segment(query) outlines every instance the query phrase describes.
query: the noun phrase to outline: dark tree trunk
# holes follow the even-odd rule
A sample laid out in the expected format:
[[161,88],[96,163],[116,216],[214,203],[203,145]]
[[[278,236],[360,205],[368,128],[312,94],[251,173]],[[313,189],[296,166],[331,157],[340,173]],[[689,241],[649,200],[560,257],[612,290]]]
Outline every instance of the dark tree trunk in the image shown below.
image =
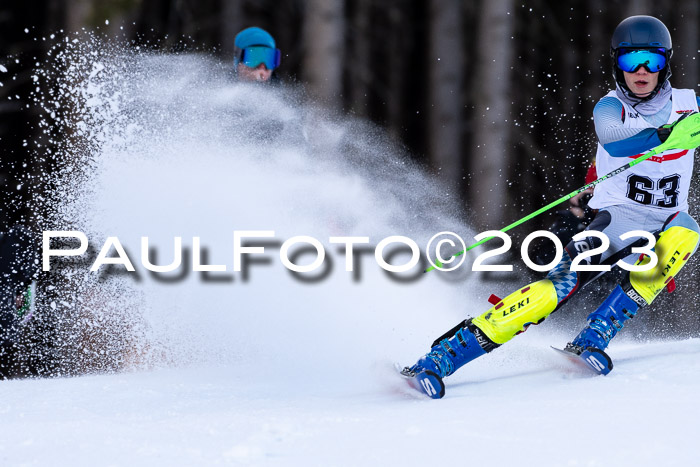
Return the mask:
[[462,158],[461,129],[462,105],[459,97],[462,91],[462,18],[461,3],[457,0],[431,0],[429,13],[430,25],[430,50],[425,62],[429,75],[429,88],[428,101],[429,115],[428,138],[431,161],[440,178],[449,188],[457,189],[462,176]]
[[490,0],[483,2],[479,20],[477,70],[475,107],[474,140],[470,154],[471,190],[472,210],[475,215],[475,222],[483,227],[500,228],[511,210],[507,182],[509,163],[512,158],[512,149],[510,145],[511,119],[513,86],[511,79],[515,44],[512,38],[514,31],[514,0]]

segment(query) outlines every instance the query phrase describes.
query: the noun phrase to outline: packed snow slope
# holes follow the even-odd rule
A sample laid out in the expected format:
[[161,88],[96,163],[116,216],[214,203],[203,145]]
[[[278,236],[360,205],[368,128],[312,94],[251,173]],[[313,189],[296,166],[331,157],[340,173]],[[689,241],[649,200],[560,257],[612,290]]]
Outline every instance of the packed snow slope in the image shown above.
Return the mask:
[[[700,388],[700,340],[669,343],[613,345],[611,351],[617,366],[608,377],[590,377],[548,349],[547,344],[562,337],[535,335],[539,328],[447,380],[447,396],[438,402],[411,393],[392,371],[391,363],[369,339],[357,342],[350,348],[328,350],[340,365],[333,371],[317,368],[314,357],[286,371],[269,371],[267,360],[254,358],[229,365],[213,365],[65,379],[2,381],[0,460],[1,465],[273,465],[500,465],[553,466],[613,465],[617,466],[696,465],[700,449],[695,441],[700,433],[697,395]],[[376,350],[376,364],[347,370],[341,366],[363,345]],[[387,344],[399,338],[396,334],[386,336]]]
[[[548,349],[549,344],[563,346],[575,330],[548,321],[447,379],[447,397],[436,402],[411,391],[393,368],[394,363],[412,364],[434,338],[464,318],[485,311],[489,293],[504,294],[513,286],[486,281],[475,273],[421,274],[420,265],[397,281],[380,269],[371,250],[358,258],[354,273],[345,271],[345,253],[329,237],[366,235],[372,248],[389,235],[404,235],[423,246],[434,233],[449,229],[469,240],[474,233],[463,221],[456,198],[409,161],[380,131],[366,124],[326,114],[293,90],[234,84],[223,67],[204,57],[142,54],[83,38],[58,47],[37,80],[55,79],[60,92],[36,96],[47,114],[47,126],[59,125],[71,134],[54,157],[66,165],[53,184],[52,211],[44,221],[46,230],[81,230],[98,252],[108,237],[118,237],[134,266],[132,274],[119,265],[96,274],[89,271],[90,263],[66,266],[64,297],[52,305],[54,312],[101,333],[101,348],[93,357],[119,354],[119,372],[105,373],[96,363],[80,377],[0,381],[0,465],[433,465],[448,462],[460,465],[692,465],[700,454],[697,394],[700,390],[700,340],[643,343],[624,336],[609,349],[617,367],[609,377],[593,377]],[[313,236],[325,246],[326,260],[322,269],[295,279],[280,261],[278,244],[296,235]],[[246,273],[233,271],[234,230],[272,230],[276,233]],[[144,250],[153,264],[168,265],[177,257],[176,236],[182,239],[182,264],[171,273],[150,273],[142,263]],[[192,272],[198,237],[202,264],[222,266],[223,271]],[[307,251],[296,258],[299,264],[309,264],[315,255]],[[398,253],[391,262],[401,265],[410,255]],[[149,249],[142,249],[141,237],[149,237]],[[119,322],[119,333],[103,324]]]

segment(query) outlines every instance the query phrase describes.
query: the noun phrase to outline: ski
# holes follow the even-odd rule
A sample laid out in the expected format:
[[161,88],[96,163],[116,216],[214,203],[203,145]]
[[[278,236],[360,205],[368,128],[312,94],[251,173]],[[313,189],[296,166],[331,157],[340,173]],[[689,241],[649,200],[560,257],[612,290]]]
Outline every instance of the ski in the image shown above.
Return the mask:
[[424,394],[433,399],[441,399],[445,394],[445,387],[441,378],[435,373],[429,370],[425,370],[418,372],[412,370],[408,367],[401,368],[398,364],[396,368],[412,388]]
[[551,348],[559,354],[564,356],[568,359],[593,371],[597,374],[606,375],[613,369],[613,363],[611,358],[602,350],[591,347],[578,352],[573,348],[568,346],[564,349],[560,349],[551,345]]

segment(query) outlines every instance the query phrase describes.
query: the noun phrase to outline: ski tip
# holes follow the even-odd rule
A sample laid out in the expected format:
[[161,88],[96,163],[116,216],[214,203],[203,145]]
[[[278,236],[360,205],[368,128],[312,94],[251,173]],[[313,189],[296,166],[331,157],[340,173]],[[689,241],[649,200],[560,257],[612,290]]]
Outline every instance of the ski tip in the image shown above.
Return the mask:
[[436,374],[428,370],[416,375],[415,379],[419,381],[420,389],[429,397],[433,399],[440,399],[444,397],[445,393],[445,386],[443,380]]
[[443,381],[438,375],[431,371],[427,370],[416,372],[407,367],[402,367],[399,365],[395,365],[400,374],[404,377],[410,386],[414,389],[433,399],[439,399],[445,396],[445,386]]
[[589,347],[580,353],[574,352],[570,350],[557,348],[559,347],[549,346],[558,353],[567,357],[571,360],[579,363],[598,374],[605,375],[609,374],[613,368],[613,364],[612,360],[607,353],[594,347]]
[[582,352],[580,357],[595,371],[603,375],[608,375],[613,368],[613,364],[612,360],[607,353],[599,349],[593,347],[589,347]]

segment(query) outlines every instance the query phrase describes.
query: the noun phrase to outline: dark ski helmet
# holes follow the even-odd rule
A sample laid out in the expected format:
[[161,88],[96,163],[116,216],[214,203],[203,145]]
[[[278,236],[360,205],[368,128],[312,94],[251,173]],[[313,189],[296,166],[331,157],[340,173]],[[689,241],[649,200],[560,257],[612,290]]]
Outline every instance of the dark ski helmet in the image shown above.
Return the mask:
[[663,55],[665,59],[665,65],[659,71],[658,84],[650,94],[641,100],[644,101],[652,99],[671,76],[670,61],[673,53],[671,36],[666,26],[658,19],[651,16],[640,15],[627,18],[618,25],[613,34],[611,42],[611,54],[614,79],[620,87],[632,96],[634,95],[625,83],[623,71],[618,64],[618,57],[628,49],[647,49],[659,51],[664,48]]

